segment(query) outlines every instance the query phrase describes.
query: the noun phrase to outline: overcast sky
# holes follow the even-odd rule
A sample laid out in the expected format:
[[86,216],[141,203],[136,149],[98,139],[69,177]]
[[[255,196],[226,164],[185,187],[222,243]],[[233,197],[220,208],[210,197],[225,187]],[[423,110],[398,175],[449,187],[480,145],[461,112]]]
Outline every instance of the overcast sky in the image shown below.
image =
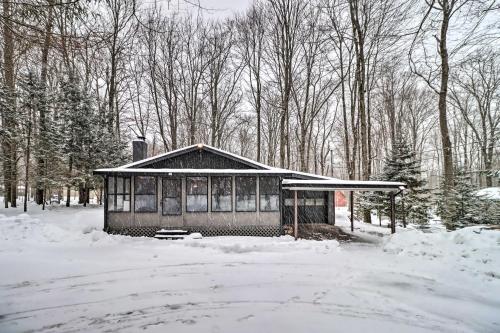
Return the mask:
[[231,16],[235,13],[244,11],[252,2],[254,0],[162,0],[171,10],[187,11],[196,12],[200,8],[204,8],[204,16],[211,16],[224,17]]

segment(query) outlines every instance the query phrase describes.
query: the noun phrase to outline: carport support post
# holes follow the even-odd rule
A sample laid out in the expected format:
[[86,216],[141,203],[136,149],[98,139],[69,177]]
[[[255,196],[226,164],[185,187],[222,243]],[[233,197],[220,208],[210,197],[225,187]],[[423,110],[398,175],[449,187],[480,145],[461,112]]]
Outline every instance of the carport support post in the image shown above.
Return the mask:
[[333,225],[335,225],[335,220],[336,216],[335,218],[336,201],[335,202],[336,198],[336,193],[337,192],[333,191],[333,204],[332,208],[333,212],[332,211],[333,217],[332,215],[333,219]]
[[394,192],[390,192],[390,209],[391,227],[391,232],[393,235],[396,231],[395,214],[395,196]]
[[351,232],[355,231],[354,230],[354,192],[352,191],[350,191],[350,206],[351,224]]
[[401,191],[401,197],[402,211],[402,215],[403,227],[405,228],[407,227],[406,220],[405,201],[404,203],[404,193],[405,192]]
[[294,235],[296,241],[298,237],[298,209],[297,190],[294,190]]

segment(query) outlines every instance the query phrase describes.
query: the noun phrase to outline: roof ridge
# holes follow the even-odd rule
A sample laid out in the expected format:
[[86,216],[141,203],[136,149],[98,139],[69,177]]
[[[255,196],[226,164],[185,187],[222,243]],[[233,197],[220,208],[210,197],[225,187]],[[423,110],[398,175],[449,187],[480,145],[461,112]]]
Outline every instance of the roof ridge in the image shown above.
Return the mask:
[[204,149],[205,147],[209,151],[211,150],[217,152],[227,155],[231,156],[236,159],[240,160],[255,166],[262,168],[266,170],[272,170],[274,167],[261,163],[249,158],[218,148],[212,146],[207,144],[198,143],[167,152],[160,154],[144,159],[126,164],[118,167],[121,169],[125,169],[140,165],[147,162],[153,161],[167,157],[170,155],[195,148]]

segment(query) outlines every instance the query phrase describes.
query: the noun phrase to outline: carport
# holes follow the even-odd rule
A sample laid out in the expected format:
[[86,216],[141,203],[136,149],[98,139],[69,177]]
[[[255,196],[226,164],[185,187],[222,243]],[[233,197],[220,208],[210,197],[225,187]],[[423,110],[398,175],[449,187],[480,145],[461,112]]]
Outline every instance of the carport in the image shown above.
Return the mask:
[[[298,220],[299,216],[298,209],[298,191],[314,191],[333,192],[333,198],[335,195],[335,191],[347,191],[350,193],[349,197],[351,229],[352,233],[354,230],[354,191],[370,191],[385,192],[389,193],[390,214],[391,226],[391,233],[395,233],[396,229],[395,216],[395,197],[403,192],[406,188],[406,184],[401,182],[377,181],[362,181],[333,179],[311,180],[285,179],[282,182],[282,188],[293,192],[294,222],[294,238],[298,239]],[[335,219],[335,201],[332,199],[333,209],[333,222]]]

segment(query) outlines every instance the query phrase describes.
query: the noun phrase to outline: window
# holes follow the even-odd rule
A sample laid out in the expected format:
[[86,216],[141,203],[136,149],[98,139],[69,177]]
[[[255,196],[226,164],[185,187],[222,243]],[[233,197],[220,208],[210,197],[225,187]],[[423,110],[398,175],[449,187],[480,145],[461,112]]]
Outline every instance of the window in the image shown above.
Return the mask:
[[256,211],[256,177],[242,177],[235,177],[236,195],[236,211],[242,212],[249,211]]
[[208,212],[208,181],[207,177],[186,177],[186,212]]
[[109,176],[108,178],[107,201],[108,199],[108,211],[125,212],[130,212],[130,177],[121,177]]
[[135,208],[135,212],[157,212],[157,205],[156,182],[156,177],[146,176],[134,176],[134,192]]
[[212,197],[211,206],[211,210],[214,212],[232,212],[232,177],[211,177],[211,193]]
[[260,177],[259,182],[260,204],[260,211],[279,211],[279,202],[280,198],[279,191],[279,178],[275,177]]
[[181,215],[182,213],[181,185],[181,179],[177,178],[162,178],[162,215]]

